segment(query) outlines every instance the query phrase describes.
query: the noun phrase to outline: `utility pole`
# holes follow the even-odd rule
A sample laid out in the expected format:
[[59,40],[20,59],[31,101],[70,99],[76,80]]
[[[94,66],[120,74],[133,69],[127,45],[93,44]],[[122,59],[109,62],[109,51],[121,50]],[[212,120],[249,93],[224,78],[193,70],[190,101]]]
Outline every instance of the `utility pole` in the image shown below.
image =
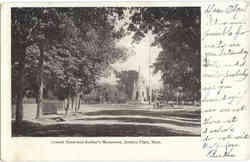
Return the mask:
[[152,102],[152,93],[151,78],[151,66],[152,68],[151,61],[151,43],[150,34],[148,38],[149,44],[149,51],[148,55],[149,59],[148,57],[148,62],[149,66],[148,64],[149,68],[149,104],[153,103]]

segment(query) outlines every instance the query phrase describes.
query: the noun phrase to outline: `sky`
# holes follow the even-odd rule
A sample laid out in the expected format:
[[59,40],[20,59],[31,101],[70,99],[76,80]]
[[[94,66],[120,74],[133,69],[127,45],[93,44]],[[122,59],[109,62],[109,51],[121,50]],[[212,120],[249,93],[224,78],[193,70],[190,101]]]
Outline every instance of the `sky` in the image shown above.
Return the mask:
[[[135,55],[130,56],[124,63],[116,63],[113,67],[117,68],[115,69],[128,70],[134,70],[138,71],[138,70],[140,66],[140,73],[148,82],[149,78],[149,57],[151,57],[151,64],[153,64],[158,56],[158,55],[161,50],[161,48],[157,47],[153,47],[149,45],[154,41],[154,36],[150,33],[146,35],[146,37],[142,40],[141,40],[139,44],[131,44],[133,40],[132,40],[131,36],[128,36],[121,40],[118,44],[125,47],[134,49]],[[158,73],[156,74],[151,76],[152,85],[157,84],[159,84],[160,77],[160,73]]]
[[[127,36],[121,39],[117,44],[118,46],[122,46],[131,49],[135,52],[135,54],[131,56],[124,62],[118,62],[112,65],[112,67],[119,71],[134,70],[138,71],[138,70],[140,66],[140,74],[146,79],[147,83],[149,79],[149,53],[151,56],[151,64],[153,64],[158,56],[158,55],[161,50],[161,48],[157,47],[153,47],[149,45],[154,41],[154,36],[150,33],[149,33],[144,37],[146,38],[142,39],[137,45],[136,43],[132,44],[133,38],[132,40],[132,35]],[[160,88],[161,87],[161,83],[160,79],[161,77],[160,73],[154,74],[151,71],[151,83],[152,87],[156,88]],[[111,75],[109,78],[103,79],[103,81],[113,83],[115,84],[115,81],[118,79],[114,76],[116,75]]]
[[[135,53],[135,54],[131,56],[124,62],[118,62],[112,65],[112,67],[116,69],[118,71],[134,70],[138,71],[138,70],[140,66],[140,73],[145,79],[148,83],[149,77],[149,52],[150,54],[151,61],[151,65],[153,64],[158,56],[160,51],[161,51],[161,48],[157,47],[153,47],[149,45],[154,41],[154,34],[153,36],[151,32],[148,32],[142,40],[138,43],[134,43],[132,44],[133,41],[132,34],[127,36],[123,38],[118,42],[117,41],[117,46],[126,47],[124,48],[132,49]],[[160,73],[154,74],[151,71],[151,83],[152,87],[159,88],[163,85],[162,84],[160,80],[161,76]],[[131,13],[125,11],[125,19],[118,21],[116,21],[116,28],[118,29],[122,26],[127,26],[131,20],[129,18],[131,15]],[[103,83],[104,82],[108,82],[112,84],[115,84],[117,79],[114,74],[109,77],[107,78],[102,78]]]

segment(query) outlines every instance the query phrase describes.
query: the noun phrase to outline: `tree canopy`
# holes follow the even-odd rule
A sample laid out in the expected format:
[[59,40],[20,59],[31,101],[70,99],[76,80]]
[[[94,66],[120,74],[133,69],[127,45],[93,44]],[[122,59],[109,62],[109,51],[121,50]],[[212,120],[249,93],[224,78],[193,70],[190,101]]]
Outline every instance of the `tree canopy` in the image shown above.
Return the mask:
[[191,98],[192,97],[197,100],[200,100],[200,7],[151,7],[149,8],[133,8],[131,11],[132,15],[131,18],[131,22],[129,25],[129,30],[134,32],[134,38],[135,42],[139,42],[143,38],[147,32],[151,31],[155,35],[155,40],[151,46],[160,46],[162,49],[156,61],[153,65],[155,74],[160,71],[162,75],[161,77],[164,82],[165,86],[166,86],[172,89],[178,89],[178,87],[182,87],[183,91],[186,92],[192,92]]
[[[53,90],[59,99],[75,95],[78,93],[88,94],[95,85],[98,78],[102,76],[106,68],[118,60],[128,58],[128,50],[116,46],[115,42],[122,37],[123,33],[122,27],[119,29],[115,28],[115,22],[121,18],[123,12],[118,8],[12,8],[12,68],[13,98],[17,97],[17,111],[22,109],[22,100],[26,91],[32,92],[33,96],[38,96],[38,99],[44,96],[43,91],[44,87]],[[22,79],[18,86],[16,81]],[[21,111],[16,114],[22,113]]]
[[[126,60],[130,55],[130,50],[117,46],[117,42],[132,31],[134,42],[139,42],[150,31],[154,34],[155,40],[151,45],[163,48],[153,65],[155,74],[160,71],[162,75],[161,77],[166,87],[173,89],[181,89],[184,91],[192,92],[192,96],[199,101],[200,93],[200,8],[194,7],[157,7],[130,8],[108,7],[85,7],[83,8],[12,8],[11,26],[12,30],[11,37],[12,55],[11,53],[12,69],[12,98],[15,102],[17,107],[17,120],[22,120],[22,109],[24,95],[29,95],[37,98],[38,107],[50,89],[58,100],[73,97],[82,94],[89,94],[96,85],[97,80],[104,75],[111,65],[121,60]],[[122,72],[118,74],[120,89],[126,89],[126,94],[130,97],[132,82],[136,79],[137,75],[134,71]],[[126,19],[126,12],[129,12],[129,22],[125,25],[116,25]]]

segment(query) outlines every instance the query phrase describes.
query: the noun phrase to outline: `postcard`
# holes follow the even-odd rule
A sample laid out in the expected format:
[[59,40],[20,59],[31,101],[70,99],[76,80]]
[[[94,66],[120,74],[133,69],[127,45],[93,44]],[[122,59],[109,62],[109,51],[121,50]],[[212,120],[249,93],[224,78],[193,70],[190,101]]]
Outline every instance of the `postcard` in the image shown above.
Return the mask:
[[250,31],[249,20],[249,9],[250,1],[208,1],[176,2],[172,1],[162,2],[93,2],[71,3],[50,2],[46,3],[3,3],[1,7],[1,159],[6,161],[27,160],[219,160],[249,160],[249,143],[250,113],[248,103],[248,72],[249,35]]

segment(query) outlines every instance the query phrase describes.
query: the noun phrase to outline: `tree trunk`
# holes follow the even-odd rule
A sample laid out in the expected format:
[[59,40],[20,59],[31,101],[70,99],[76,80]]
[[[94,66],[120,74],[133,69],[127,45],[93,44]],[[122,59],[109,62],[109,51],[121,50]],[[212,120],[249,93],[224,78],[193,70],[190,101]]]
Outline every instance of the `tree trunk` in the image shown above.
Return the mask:
[[80,93],[77,93],[75,100],[75,112],[79,112],[78,111],[80,107]]
[[36,119],[40,118],[42,115],[42,110],[43,106],[42,108],[43,104],[43,84],[41,81],[40,86],[40,87],[38,91],[38,97],[37,102],[38,100],[37,105]]
[[74,103],[75,101],[74,107],[74,111],[77,112],[78,99],[77,94],[76,95],[74,98]]
[[66,99],[67,103],[66,104],[65,112],[65,116],[67,116],[69,111],[69,105],[70,107],[69,103],[70,99],[69,95]]
[[74,110],[74,96],[71,96],[71,108],[73,112]]
[[44,48],[42,44],[40,44],[38,45],[40,52],[39,62],[38,77],[38,83],[39,87],[37,96],[38,96],[37,110],[36,115],[36,119],[40,118],[42,114],[43,98],[43,87],[44,89],[43,82],[43,73],[44,67],[43,63],[44,59]]
[[67,116],[69,111],[70,105],[70,86],[68,85],[66,93],[67,93],[66,100],[65,114],[65,116]]
[[80,96],[79,94],[78,99],[77,112],[79,111],[81,102],[81,94]]
[[[24,78],[25,62],[25,53],[20,53],[20,55],[23,55],[21,59],[20,59],[19,76],[18,75],[19,81],[18,79],[19,84],[17,85],[19,85],[17,89],[17,94],[16,111],[16,122],[18,123],[22,122],[23,118],[23,105],[24,89]],[[25,52],[25,51],[26,50],[22,51]]]

